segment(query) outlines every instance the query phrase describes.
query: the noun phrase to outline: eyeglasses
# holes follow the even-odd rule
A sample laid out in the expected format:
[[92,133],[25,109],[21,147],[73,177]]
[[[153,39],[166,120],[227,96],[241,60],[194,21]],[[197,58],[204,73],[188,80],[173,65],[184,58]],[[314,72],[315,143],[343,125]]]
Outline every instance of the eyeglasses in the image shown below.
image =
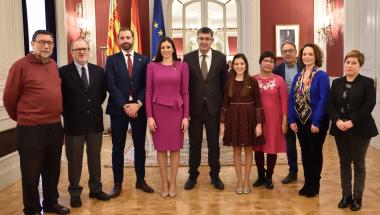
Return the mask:
[[291,54],[294,53],[295,50],[293,49],[290,49],[286,50],[282,50],[281,53],[283,54],[287,54],[287,53]]
[[209,42],[213,40],[213,38],[211,37],[198,37],[199,42],[200,41],[204,41]]
[[36,42],[41,46],[45,46],[46,44],[50,47],[54,46],[54,42],[53,41],[39,40],[35,40],[35,42]]
[[88,52],[89,50],[89,48],[75,48],[77,49],[72,49],[72,51],[77,52],[83,52],[81,51],[85,52]]
[[272,63],[273,65],[274,61],[274,60],[269,59],[265,59],[261,61],[267,63]]

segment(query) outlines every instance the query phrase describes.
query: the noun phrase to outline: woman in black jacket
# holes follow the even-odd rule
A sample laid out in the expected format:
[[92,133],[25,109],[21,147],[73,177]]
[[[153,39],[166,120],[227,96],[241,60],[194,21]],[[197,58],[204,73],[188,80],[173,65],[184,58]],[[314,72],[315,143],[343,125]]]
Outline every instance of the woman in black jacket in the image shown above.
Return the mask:
[[[359,74],[360,70],[364,63],[365,57],[360,51],[352,50],[345,56],[344,63],[344,68],[345,76],[338,78],[333,81],[330,93],[330,99],[328,111],[332,122],[330,132],[335,138],[340,160],[341,185],[343,197],[338,204],[338,208],[344,208],[351,204],[351,210],[355,211],[360,210],[362,202],[362,196],[364,188],[366,172],[365,165],[365,157],[371,138],[379,134],[375,123],[371,113],[376,105],[376,91],[373,79],[363,76]],[[352,192],[352,172],[351,163],[354,163],[354,184]]]

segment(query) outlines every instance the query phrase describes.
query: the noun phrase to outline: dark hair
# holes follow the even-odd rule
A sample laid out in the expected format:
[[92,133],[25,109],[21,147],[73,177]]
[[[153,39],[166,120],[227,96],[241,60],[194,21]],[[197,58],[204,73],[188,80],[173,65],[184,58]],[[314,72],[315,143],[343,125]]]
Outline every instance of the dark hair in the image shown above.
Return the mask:
[[270,58],[274,60],[275,63],[275,56],[272,52],[268,51],[264,51],[260,56],[259,61],[259,63],[260,65],[263,60],[264,59],[269,57]]
[[236,77],[236,72],[233,67],[234,67],[235,60],[240,58],[244,61],[246,65],[246,69],[244,73],[243,83],[243,87],[241,92],[241,96],[245,96],[249,95],[250,90],[249,85],[250,87],[251,80],[249,76],[249,68],[248,61],[245,55],[241,53],[237,53],[233,58],[232,63],[232,67],[230,76],[227,82],[228,92],[228,96],[232,97],[233,93],[233,83]]
[[166,41],[170,43],[171,44],[174,51],[172,55],[173,59],[173,61],[178,61],[175,45],[173,41],[170,37],[164,37],[159,43],[157,49],[156,55],[153,61],[156,62],[162,62],[163,58],[161,51],[161,47],[162,43],[166,42]]
[[119,39],[120,32],[126,31],[130,31],[133,39],[134,37],[134,33],[130,27],[121,27],[121,28],[118,33],[118,37]]
[[197,36],[199,36],[200,33],[209,34],[211,34],[211,37],[213,37],[213,32],[210,28],[206,27],[204,27],[200,28],[197,32]]
[[308,43],[303,46],[303,47],[300,51],[299,56],[298,56],[301,68],[303,69],[305,66],[302,60],[302,58],[303,52],[306,47],[308,47],[312,48],[314,53],[315,59],[315,65],[318,67],[322,67],[323,61],[323,54],[319,46],[313,43]]
[[352,58],[357,58],[358,61],[361,68],[363,66],[365,61],[365,57],[364,54],[357,50],[351,50],[351,51],[347,53],[344,59],[344,63],[347,59],[347,58],[354,57]]
[[288,44],[293,46],[296,51],[297,49],[295,43],[291,41],[287,40],[281,44],[281,52],[282,50],[284,45]]
[[35,32],[32,37],[32,41],[35,41],[38,35],[42,34],[44,35],[48,35],[52,37],[52,38],[54,42],[54,37],[52,33],[46,30],[39,30],[35,31]]

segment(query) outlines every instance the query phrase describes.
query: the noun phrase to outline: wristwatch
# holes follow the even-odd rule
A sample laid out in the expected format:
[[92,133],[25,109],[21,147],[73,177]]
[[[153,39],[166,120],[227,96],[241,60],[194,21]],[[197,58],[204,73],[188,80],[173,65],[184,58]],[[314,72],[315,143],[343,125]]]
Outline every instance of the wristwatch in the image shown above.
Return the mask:
[[143,105],[143,104],[140,100],[137,100],[137,103],[140,109]]

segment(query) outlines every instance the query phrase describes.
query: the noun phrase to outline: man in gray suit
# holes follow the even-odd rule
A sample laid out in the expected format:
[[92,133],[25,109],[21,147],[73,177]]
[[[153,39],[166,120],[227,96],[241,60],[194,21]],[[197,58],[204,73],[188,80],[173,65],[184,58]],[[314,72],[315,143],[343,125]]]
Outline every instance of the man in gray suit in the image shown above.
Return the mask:
[[216,189],[224,189],[224,185],[219,177],[220,167],[219,156],[220,158],[219,135],[219,124],[220,110],[223,98],[226,79],[227,69],[226,56],[220,52],[210,48],[214,40],[213,35],[213,31],[207,27],[203,27],[197,31],[197,40],[199,49],[189,53],[184,56],[184,60],[189,66],[189,76],[190,114],[189,137],[190,145],[189,168],[189,177],[185,184],[185,189],[189,190],[193,188],[197,182],[197,177],[200,175],[198,169],[200,165],[201,157],[201,152],[203,136],[203,125],[205,126],[207,139],[208,151],[208,161],[210,168],[209,174],[211,178],[211,182]]

